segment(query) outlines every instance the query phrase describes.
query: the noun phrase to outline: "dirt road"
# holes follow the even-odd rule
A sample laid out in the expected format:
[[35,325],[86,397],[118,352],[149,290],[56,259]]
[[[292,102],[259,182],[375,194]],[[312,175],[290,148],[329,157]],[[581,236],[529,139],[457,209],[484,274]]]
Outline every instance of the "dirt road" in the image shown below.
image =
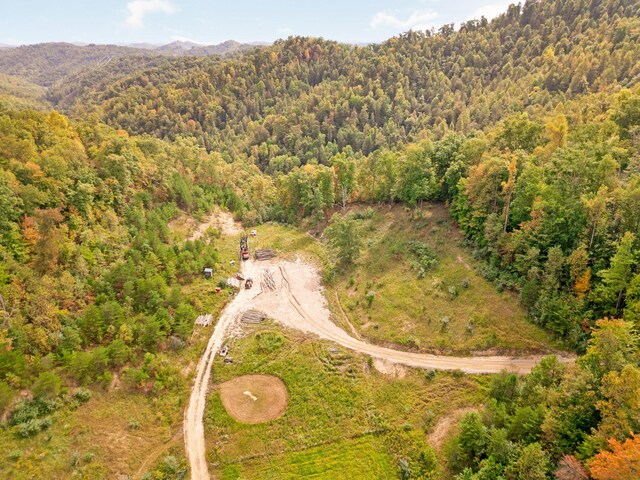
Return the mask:
[[[227,305],[215,327],[204,354],[198,365],[195,383],[184,419],[184,429],[185,445],[191,468],[191,479],[196,480],[209,479],[205,450],[203,416],[211,367],[217,351],[221,346],[225,336],[244,311],[251,309],[260,310],[270,318],[288,327],[314,334],[324,339],[332,341],[344,347],[388,362],[415,367],[448,370],[459,370],[469,373],[497,373],[504,370],[527,374],[538,362],[541,356],[519,357],[489,356],[475,357],[450,357],[399,351],[370,344],[354,338],[331,321],[331,317],[323,291],[318,270],[311,265],[302,261],[286,261],[277,259],[263,262],[243,261],[243,276],[254,278],[254,287],[250,290],[243,290]],[[262,281],[265,276],[275,280],[275,289]],[[562,362],[572,362],[574,357],[559,357]]]
[[190,466],[192,480],[209,479],[206,457],[203,417],[211,370],[215,356],[221,347],[226,334],[245,309],[244,305],[250,298],[251,291],[242,289],[233,300],[224,309],[212,333],[204,353],[197,366],[195,380],[188,405],[184,417],[184,435],[185,447]]
[[[304,331],[334,342],[344,347],[388,362],[423,368],[431,368],[443,370],[461,370],[467,373],[497,373],[504,370],[527,374],[540,360],[542,356],[518,357],[494,356],[468,357],[454,357],[399,351],[370,344],[355,338],[331,321],[318,271],[310,265],[301,261],[293,262],[277,260],[267,262],[250,263],[246,265],[249,274],[258,282],[265,270],[271,271],[278,287],[275,291],[255,292],[252,298],[245,303],[245,308],[251,308],[263,311],[269,317],[289,327]],[[572,356],[560,359],[567,362],[573,361]]]

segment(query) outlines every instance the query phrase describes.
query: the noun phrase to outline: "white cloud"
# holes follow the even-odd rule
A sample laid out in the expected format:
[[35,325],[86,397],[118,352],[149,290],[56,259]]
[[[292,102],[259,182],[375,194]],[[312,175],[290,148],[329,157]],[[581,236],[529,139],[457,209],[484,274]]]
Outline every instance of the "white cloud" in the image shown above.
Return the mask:
[[490,4],[482,6],[476,9],[473,13],[468,19],[480,19],[483,15],[488,21],[496,17],[500,14],[506,12],[506,11],[510,3],[506,3],[502,4]]
[[402,19],[388,11],[381,11],[376,13],[370,20],[370,25],[372,28],[385,27],[392,27],[407,30],[426,30],[434,26],[433,21],[438,17],[438,13],[428,8],[414,10],[407,19]]
[[126,21],[128,25],[138,28],[143,26],[144,18],[147,14],[159,12],[161,13],[170,14],[174,13],[179,9],[169,0],[133,0],[127,4],[128,15]]

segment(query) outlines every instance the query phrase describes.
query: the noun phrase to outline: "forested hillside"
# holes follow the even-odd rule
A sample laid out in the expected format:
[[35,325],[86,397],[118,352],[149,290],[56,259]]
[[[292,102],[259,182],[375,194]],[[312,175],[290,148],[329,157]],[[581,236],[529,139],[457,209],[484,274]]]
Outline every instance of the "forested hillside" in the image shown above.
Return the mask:
[[118,128],[172,138],[178,135],[194,135],[209,149],[247,156],[264,168],[276,157],[285,157],[288,162],[328,161],[329,156],[348,145],[365,155],[383,146],[394,147],[429,134],[441,137],[448,129],[463,133],[487,127],[511,112],[526,111],[533,113],[551,109],[559,103],[582,94],[633,85],[640,75],[637,45],[640,34],[637,1],[621,0],[602,2],[528,2],[522,7],[512,6],[506,14],[491,22],[474,20],[463,24],[458,32],[448,25],[435,32],[411,32],[377,46],[355,47],[317,39],[291,38],[217,66],[201,61],[179,75],[164,68],[145,70],[107,88],[88,93],[77,105],[78,115],[96,110],[106,122]]
[[112,59],[137,54],[150,54],[144,50],[113,45],[99,45],[79,46],[67,43],[46,43],[48,44],[28,45],[7,49],[0,50],[0,71],[6,74],[21,77],[31,82],[44,87],[49,87],[66,75],[77,72],[88,67],[95,67],[107,63]]
[[413,32],[364,49],[315,39],[292,38],[224,62],[190,58],[145,70],[79,97],[74,114],[98,113],[105,122],[133,133],[149,133],[163,138],[194,137],[208,150],[219,152],[227,162],[252,162],[271,175],[260,180],[271,187],[262,190],[259,211],[246,211],[246,218],[260,221],[275,218],[291,221],[314,213],[318,215],[338,201],[402,201],[410,205],[427,200],[447,201],[457,222],[488,263],[486,275],[504,287],[517,289],[534,319],[583,350],[590,323],[603,316],[634,315],[638,295],[631,286],[636,267],[630,264],[622,282],[610,278],[617,266],[610,262],[636,249],[640,217],[636,207],[640,193],[637,129],[640,17],[637,1],[603,2],[528,2],[523,6],[512,6],[494,21],[469,21],[457,31],[447,25],[436,32]]
[[[181,377],[164,354],[186,347],[198,312],[183,292],[205,265],[219,269],[220,250],[214,241],[172,242],[167,224],[182,214],[201,216],[220,204],[250,227],[271,220],[325,231],[357,232],[358,217],[334,212],[351,204],[404,204],[419,222],[429,201],[445,204],[480,264],[479,272],[500,291],[514,292],[532,321],[550,332],[583,357],[570,368],[548,358],[527,377],[505,374],[492,378],[487,407],[466,417],[446,452],[448,472],[459,479],[544,478],[574,479],[615,477],[621,465],[637,465],[640,418],[640,53],[640,3],[636,0],[529,0],[489,22],[483,19],[426,32],[408,32],[378,45],[357,47],[320,39],[294,37],[229,58],[163,57],[120,47],[98,46],[76,51],[74,46],[24,47],[0,51],[0,205],[0,409],[13,433],[26,438],[48,428],[54,411],[74,407],[88,399],[85,389],[68,395],[65,386],[106,386],[118,371],[130,389],[157,397],[177,387]],[[339,271],[348,277],[357,249],[327,269],[327,282]],[[430,262],[428,246],[406,244],[420,261]]]

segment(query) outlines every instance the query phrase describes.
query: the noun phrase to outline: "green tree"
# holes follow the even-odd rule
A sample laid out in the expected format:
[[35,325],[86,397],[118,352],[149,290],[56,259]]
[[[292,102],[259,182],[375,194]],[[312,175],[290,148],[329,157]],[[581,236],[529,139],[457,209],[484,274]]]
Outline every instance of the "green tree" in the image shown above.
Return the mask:
[[[611,259],[609,268],[599,272],[602,282],[598,287],[596,291],[597,298],[604,308],[605,313],[620,313],[624,303],[624,297],[627,289],[634,275],[634,270],[637,265],[637,251],[635,247],[636,236],[630,232],[626,232],[618,244],[615,253]],[[615,304],[614,308],[607,307]]]
[[342,152],[333,156],[331,160],[331,164],[335,172],[336,184],[341,200],[343,208],[346,208],[347,201],[349,196],[353,191],[355,187],[356,177],[356,164],[353,156],[353,152],[349,147]]
[[547,480],[550,468],[550,461],[548,456],[539,443],[532,443],[524,447],[516,461],[510,464],[505,471],[506,477],[515,480]]
[[339,261],[342,265],[347,265],[351,264],[358,258],[362,244],[362,236],[360,227],[357,220],[350,214],[342,215],[338,214],[334,214],[329,225],[325,231],[330,246]]
[[397,190],[399,198],[410,206],[415,206],[419,204],[422,212],[423,202],[431,198],[436,193],[436,183],[430,156],[432,149],[432,144],[428,141],[424,141],[418,144],[411,145],[405,150],[404,154],[399,163],[398,182]]

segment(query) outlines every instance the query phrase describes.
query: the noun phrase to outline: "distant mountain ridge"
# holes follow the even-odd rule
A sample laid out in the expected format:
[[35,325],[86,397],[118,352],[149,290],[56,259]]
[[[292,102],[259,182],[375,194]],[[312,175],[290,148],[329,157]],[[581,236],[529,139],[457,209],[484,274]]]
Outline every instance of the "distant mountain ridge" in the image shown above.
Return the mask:
[[129,45],[118,45],[90,44],[84,45],[62,42],[56,42],[17,46],[0,45],[0,73],[21,78],[46,88],[50,87],[62,78],[88,68],[98,68],[116,59],[133,56],[147,57],[151,60],[155,57],[180,56],[206,56],[211,55],[224,56],[255,48],[257,44],[247,44],[230,40],[216,45],[202,45],[191,42],[176,41],[160,46],[144,43]]
[[251,44],[241,43],[234,40],[229,40],[219,44],[205,45],[193,42],[177,40],[168,44],[159,46],[152,49],[155,52],[172,55],[191,55],[195,56],[218,55],[225,55],[253,48],[257,45]]

